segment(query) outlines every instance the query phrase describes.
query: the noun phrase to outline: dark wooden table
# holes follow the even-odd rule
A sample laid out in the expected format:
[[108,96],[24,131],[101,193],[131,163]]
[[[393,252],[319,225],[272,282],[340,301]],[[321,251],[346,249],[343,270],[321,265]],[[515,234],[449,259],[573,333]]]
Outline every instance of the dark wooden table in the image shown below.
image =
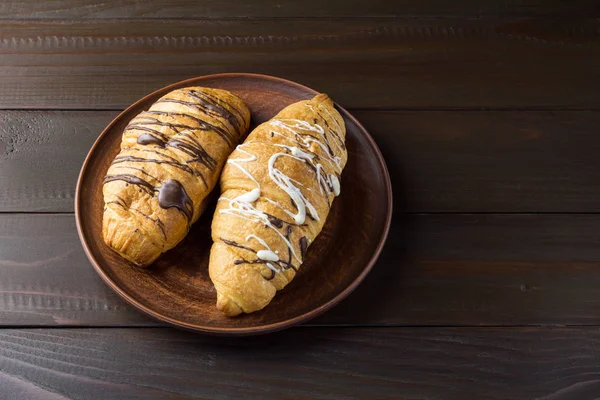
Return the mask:
[[[590,399],[600,396],[600,26],[598,1],[494,1],[265,0],[260,3],[226,0],[133,1],[31,0],[0,3],[0,344],[0,399],[25,399],[252,398],[327,399],[350,398],[505,399]],[[195,335],[166,327],[129,308],[99,280],[82,251],[75,228],[73,202],[76,178],[85,153],[104,126],[126,106],[153,90],[182,79],[219,72],[254,72],[286,77],[327,93],[363,122],[383,151],[394,183],[395,215],[387,246],[370,276],[346,301],[310,324],[271,335],[236,339]]]

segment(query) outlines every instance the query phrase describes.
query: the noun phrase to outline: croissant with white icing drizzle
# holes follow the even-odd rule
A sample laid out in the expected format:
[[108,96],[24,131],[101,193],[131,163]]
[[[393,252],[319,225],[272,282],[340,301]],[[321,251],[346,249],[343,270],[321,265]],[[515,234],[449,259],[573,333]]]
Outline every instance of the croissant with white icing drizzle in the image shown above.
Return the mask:
[[123,133],[120,152],[110,166],[104,181],[103,192],[105,204],[103,218],[103,237],[106,244],[125,258],[139,266],[146,266],[153,262],[160,254],[176,246],[186,235],[190,226],[203,212],[207,196],[215,186],[226,159],[249,128],[250,112],[242,100],[227,91],[200,87],[189,87],[170,92],[131,120]]
[[242,145],[238,146],[229,158],[221,176],[221,193],[212,224],[212,236],[214,243],[211,250],[209,272],[217,292],[217,308],[230,317],[263,309],[273,298],[278,290],[282,289],[294,278],[304,259],[307,249],[322,229],[334,199],[340,192],[340,177],[347,160],[344,121],[327,95],[320,94],[311,100],[295,103],[285,108],[273,118],[254,129]]

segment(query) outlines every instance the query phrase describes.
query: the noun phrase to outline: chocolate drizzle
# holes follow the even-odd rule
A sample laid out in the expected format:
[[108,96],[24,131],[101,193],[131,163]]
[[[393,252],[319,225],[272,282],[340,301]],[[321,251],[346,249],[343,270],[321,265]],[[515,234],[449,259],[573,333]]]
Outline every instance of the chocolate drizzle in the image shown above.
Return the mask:
[[[154,195],[154,192],[158,192],[158,201],[160,206],[165,209],[175,207],[185,215],[189,225],[193,215],[193,203],[187,194],[184,188],[179,181],[172,179],[166,182],[158,189],[146,181],[133,175],[125,174],[119,174],[115,175],[109,175],[105,177],[104,184],[114,181],[123,181],[130,184],[136,185],[146,190],[148,194]],[[164,225],[160,227],[164,234]],[[117,202],[108,202],[112,204]],[[146,218],[148,216],[142,213]],[[131,208],[131,210],[138,211]]]
[[[296,131],[294,131],[294,138],[297,143],[305,142],[306,138],[310,138],[320,142],[324,144],[327,149],[327,151],[331,157],[335,157],[335,153],[328,141],[327,139],[323,142],[320,141],[318,137],[312,134],[308,133],[300,133]],[[314,155],[316,155],[316,154],[306,147],[302,145],[302,147],[310,153]],[[327,128],[330,129],[331,131],[331,128]],[[297,138],[300,137],[300,139]]]
[[147,190],[151,193],[156,189],[151,184],[144,180],[133,175],[127,174],[119,174],[117,175],[109,175],[105,177],[103,184],[114,181],[122,181],[139,186]]
[[[232,146],[236,143],[236,139],[226,130],[222,128],[215,125],[209,123],[197,117],[187,113],[175,113],[163,111],[147,111],[146,114],[154,115],[158,115],[172,117],[182,117],[187,118],[196,122],[199,125],[196,127],[180,124],[181,128],[192,130],[198,130],[207,131],[212,130],[218,133],[221,138],[230,146]],[[157,118],[156,120],[160,125],[164,125],[174,127],[175,125],[164,122],[160,122]]]
[[270,223],[274,226],[280,229],[284,226],[284,221],[270,214],[265,213],[267,216]]
[[163,183],[163,184],[158,191],[158,201],[160,206],[165,209],[175,207],[186,216],[189,222],[191,221],[193,214],[193,203],[186,192],[183,186],[178,180],[171,179]]
[[120,156],[116,158],[113,164],[126,161],[139,162],[152,162],[172,165],[187,172],[193,172],[196,176],[200,176],[206,186],[207,183],[203,175],[199,170],[190,168],[187,164],[191,163],[198,162],[206,166],[209,170],[214,171],[217,165],[217,163],[193,137],[188,135],[183,134],[180,139],[172,139],[166,142],[152,135],[144,134],[138,137],[137,143],[144,145],[153,144],[162,147],[171,147],[177,149],[194,158],[181,163],[176,159],[160,152],[145,150],[140,150],[157,154],[169,160],[163,160],[149,159],[130,156]]
[[[234,265],[249,264],[265,264],[270,263],[277,264],[280,268],[282,270],[292,269],[297,272],[297,267],[292,264],[292,251],[288,246],[288,261],[280,260],[275,262],[273,261],[268,261],[260,259],[248,260],[244,258],[234,260]],[[257,251],[249,247],[240,244],[234,241],[228,240],[221,237],[220,240],[227,245],[237,247],[248,251],[256,254]],[[292,232],[292,226],[288,225],[286,232],[285,238],[290,242],[290,236]],[[271,280],[275,278],[276,272],[270,268],[271,274],[269,277],[265,277],[266,280]]]
[[216,167],[217,163],[206,151],[199,143],[190,136],[186,136],[186,141],[176,139],[172,139],[166,143],[166,146],[175,148],[194,158],[187,161],[187,163],[196,162],[200,162],[213,172]]
[[[316,166],[311,163],[307,162],[303,162],[303,164],[314,172],[316,177],[317,182],[323,190],[323,196],[327,202],[329,208],[331,206],[329,198],[329,193],[333,193],[334,189],[332,184],[328,180],[319,178],[319,173]],[[302,145],[303,151],[311,155],[316,161],[320,160],[319,155],[308,148],[303,146]],[[291,151],[287,148],[284,149],[287,154],[291,154]],[[297,143],[300,144],[300,142],[296,139]],[[310,216],[313,221],[315,219]],[[293,203],[295,208],[297,206]],[[328,149],[331,151],[331,148]]]
[[[253,260],[248,260],[242,257],[242,258],[233,261],[234,265],[251,264],[265,264],[269,262],[258,258]],[[222,238],[219,239],[227,245],[243,249],[256,254],[257,252],[253,249],[249,247],[240,244],[234,241],[229,240]],[[275,271],[269,269],[271,273],[271,276],[264,278],[267,280],[272,280],[275,276]]]
[[[205,150],[202,147],[190,134],[191,132],[200,130],[204,132],[217,127],[210,126],[203,121],[197,120],[193,117],[187,114],[177,114],[179,115],[183,115],[189,118],[193,118],[201,125],[197,127],[178,123],[177,124],[161,121],[157,118],[149,116],[143,116],[138,118],[137,122],[129,124],[126,129],[135,129],[149,132],[152,134],[143,134],[138,137],[137,143],[143,145],[149,145],[154,144],[163,147],[169,146],[173,139],[169,142],[169,138],[163,133],[157,130],[148,127],[148,125],[153,125],[166,126],[177,134],[181,134],[190,140],[194,142],[195,147]],[[166,113],[167,115],[171,116],[175,114]],[[145,121],[140,121],[141,118]]]
[[[292,252],[291,248],[288,247],[288,261],[286,262],[280,260],[280,263],[283,263],[282,267],[283,269],[287,269],[291,268],[295,271],[297,272],[297,267],[295,267],[292,263]],[[292,232],[292,226],[288,225],[285,236],[287,240],[291,243],[290,237]]]
[[[156,102],[155,104],[162,103],[175,103],[180,104],[196,109],[214,117],[222,116],[220,113],[209,110],[197,102],[191,102],[175,99],[168,98],[164,98]],[[235,140],[230,133],[223,129],[194,117],[186,113],[181,114],[183,115],[201,122],[205,126],[210,126],[214,130],[220,134],[227,142],[231,147],[235,142]],[[165,113],[171,116],[177,115],[176,113]],[[234,127],[238,127],[235,124]]]
[[[325,125],[333,136],[340,142],[340,146],[342,149],[346,149],[345,143],[344,141],[332,127],[331,128],[329,124],[327,121],[321,114],[318,110],[318,106],[316,112],[318,116],[322,119]],[[339,124],[336,119],[332,117],[338,126],[339,126]],[[332,156],[334,155],[330,147],[330,153]],[[329,147],[328,143],[327,146]]]
[[[163,142],[168,139],[167,138],[163,133],[155,129],[145,126],[148,124],[137,123],[133,123],[124,128],[127,130],[138,130],[146,132],[148,132],[151,136],[155,136],[157,140]],[[139,140],[138,138],[138,142],[139,144]]]
[[235,111],[237,115],[233,115],[231,112],[221,105],[219,103],[219,98],[205,92],[194,90],[190,90],[187,95],[193,98],[205,107],[206,110],[214,112],[218,114],[229,121],[236,129],[240,129],[243,123],[243,117],[241,113],[230,104],[226,103],[231,109]]
[[145,145],[152,145],[164,146],[164,141],[161,139],[154,136],[150,134],[143,134],[138,137],[137,142],[138,144]]
[[251,252],[256,253],[256,251],[249,247],[241,245],[234,241],[232,241],[222,238],[219,239],[229,246],[232,246],[244,249]]
[[[268,262],[260,259],[258,259],[250,261],[242,258],[234,261],[234,265],[249,264],[265,264]],[[268,279],[269,280],[273,278]]]
[[122,166],[118,165],[113,167],[116,169],[130,169],[135,170],[140,172],[144,175],[154,180],[155,181],[160,182],[157,178],[145,171],[144,169],[132,166]]
[[300,238],[299,243],[302,259],[304,260],[307,250],[308,247],[307,238],[304,236]]
[[[111,201],[107,203],[106,204],[106,205],[110,204],[114,204],[119,206],[127,210],[133,211],[138,213],[139,214],[143,217],[152,221],[157,224],[157,225],[161,231],[162,234],[165,239],[167,238],[164,223],[158,218],[154,219],[147,215],[137,209],[131,207],[127,207],[125,201],[124,203],[123,199],[117,196],[117,197],[120,201]],[[137,228],[136,231],[137,233]]]
[[114,159],[113,164],[116,164],[126,162],[140,163],[145,162],[160,164],[165,164],[173,166],[191,174],[195,173],[190,167],[186,165],[181,163],[174,159],[170,160],[166,160],[147,158],[132,156],[118,156]]
[[[165,112],[151,111],[146,111],[134,120],[126,129],[138,129],[147,125],[155,125],[167,127],[177,133],[186,130],[203,130],[205,131],[211,128],[201,120],[193,117],[191,115]],[[180,123],[174,123],[163,121],[154,116],[155,113],[162,113],[156,115],[161,115],[171,117],[175,115],[181,115],[195,120],[199,126],[193,126]],[[162,133],[158,131],[155,132],[158,132],[166,139]]]
[[158,218],[154,219],[147,215],[137,209],[133,208],[130,207],[129,210],[136,212],[141,215],[145,218],[150,220],[157,224],[162,233],[164,238],[166,239],[167,237],[166,235],[164,223]]

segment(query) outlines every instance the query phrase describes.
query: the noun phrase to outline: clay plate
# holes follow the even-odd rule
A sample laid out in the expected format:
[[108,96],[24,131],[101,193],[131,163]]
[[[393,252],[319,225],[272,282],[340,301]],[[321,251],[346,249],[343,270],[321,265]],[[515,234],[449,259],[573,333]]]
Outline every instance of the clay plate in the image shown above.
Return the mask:
[[308,251],[307,258],[294,280],[262,311],[233,318],[224,317],[215,307],[216,293],[208,275],[209,250],[211,245],[210,224],[214,208],[214,203],[192,227],[187,237],[175,248],[163,255],[147,269],[136,268],[108,248],[103,241],[101,231],[103,208],[102,181],[112,160],[118,154],[123,129],[134,116],[146,109],[161,96],[177,88],[196,85],[226,89],[241,97],[248,105],[252,113],[253,126],[268,120],[284,107],[296,101],[312,98],[317,92],[299,84],[274,77],[251,74],[221,74],[200,77],[180,82],[154,92],[129,107],[106,127],[94,144],[84,162],[77,185],[75,207],[78,232],[87,256],[103,280],[115,291],[132,305],[150,316],[181,328],[210,333],[230,335],[244,335],[279,330],[308,320],[322,313],[336,304],[356,288],[375,263],[387,236],[392,214],[392,196],[389,176],[381,153],[367,131],[347,111],[338,107],[345,120],[347,131],[348,163],[342,174],[341,195],[335,200],[324,228]]

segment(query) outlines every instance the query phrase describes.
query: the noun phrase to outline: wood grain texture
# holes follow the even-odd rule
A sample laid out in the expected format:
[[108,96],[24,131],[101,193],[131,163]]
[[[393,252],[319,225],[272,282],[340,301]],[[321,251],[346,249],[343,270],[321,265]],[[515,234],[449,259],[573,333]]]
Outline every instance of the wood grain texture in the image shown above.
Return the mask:
[[0,189],[0,211],[49,211],[72,212],[75,189],[78,174],[86,154],[98,135],[117,113],[78,112],[77,114],[61,112],[33,112],[0,112]]
[[0,314],[3,325],[100,325],[148,323],[148,319],[124,305],[122,301],[105,286],[91,268],[78,241],[73,215],[48,215],[0,214]]
[[[347,16],[352,17],[375,16],[391,16],[405,12],[407,8],[420,12],[426,12],[427,7],[420,6],[418,1],[414,0],[405,5],[381,0],[370,1],[360,0],[335,0],[324,2],[313,0],[298,2],[291,0],[269,0],[256,3],[227,0],[178,0],[166,2],[155,0],[141,2],[133,0],[118,1],[112,0],[99,2],[87,0],[79,1],[68,0],[40,3],[33,0],[17,2],[4,2],[0,7],[1,16],[14,19],[31,18],[184,18],[229,18],[312,17]],[[448,11],[448,7],[442,7],[441,11]],[[546,8],[552,10],[557,4]],[[570,8],[562,6],[561,10]]]
[[499,0],[482,2],[473,0],[462,0],[450,2],[438,0],[424,2],[419,0],[406,0],[401,2],[377,0],[335,0],[325,1],[309,0],[301,2],[291,0],[261,1],[259,8],[254,4],[229,0],[178,0],[166,2],[155,0],[141,2],[133,0],[111,0],[102,2],[87,0],[65,0],[49,2],[27,1],[5,1],[0,4],[0,14],[5,18],[19,19],[30,18],[194,18],[228,18],[233,17],[246,18],[295,17],[361,17],[384,16],[438,16],[442,17],[457,16],[469,17],[526,16],[588,16],[598,13],[598,3],[588,0],[567,3],[559,0],[545,1],[541,4],[537,1],[523,1]]
[[[600,124],[600,113],[591,111],[541,112],[391,111],[356,110],[352,113],[362,122],[375,139],[384,154],[392,178],[397,212],[600,212],[600,160],[597,156],[600,146],[597,140],[597,128]],[[113,111],[93,112],[79,111],[0,111],[0,196],[0,211],[38,211],[69,212],[73,210],[73,199],[76,181],[82,162],[92,143],[102,130],[118,113]]]
[[[310,324],[411,326],[420,325],[541,325],[599,324],[600,290],[599,215],[396,215],[387,244],[377,264],[363,283],[342,303]],[[157,325],[126,306],[104,286],[91,267],[80,246],[72,215],[0,214],[0,312],[0,325],[9,326],[103,326]]]
[[537,328],[487,329],[361,329],[301,328],[267,336],[237,339],[218,339],[165,329],[0,330],[0,380],[5,398],[18,399],[19,390],[45,394],[48,399],[89,399],[90,393],[97,399],[137,399],[148,398],[175,399],[221,399],[225,398],[248,399],[280,398],[285,399],[467,399],[593,399],[599,389],[600,331],[596,328],[550,329]]
[[220,72],[254,72],[280,76],[326,92],[347,108],[507,108],[594,108],[599,106],[600,24],[597,19],[513,19],[393,18],[322,18],[279,21],[270,19],[170,20],[8,21],[0,22],[0,108],[52,108],[121,109],[155,89],[186,78]]
[[34,0],[6,1],[0,4],[0,14],[5,18],[17,19],[30,18],[192,18],[227,18],[231,17],[248,18],[291,17],[359,17],[384,16],[464,16],[468,17],[505,16],[589,16],[599,12],[596,1],[587,0],[574,2],[565,2],[558,0],[540,2],[531,0],[527,1],[501,0],[490,1],[462,0],[450,2],[443,0],[436,0],[424,2],[419,0],[390,1],[376,0],[331,0],[326,2],[314,0],[299,2],[291,0],[261,1],[260,5],[229,0],[178,0],[166,2],[152,0],[141,2],[133,0],[110,0],[101,2],[89,0],[66,0],[47,2],[41,2]]
[[370,324],[397,325],[469,326],[474,325],[543,325],[596,324],[598,320],[600,277],[597,273],[600,256],[598,248],[600,215],[444,215],[396,215],[387,244],[375,268],[359,288],[345,301],[317,322],[344,324],[346,314],[351,314],[354,320],[367,320]]
[[600,212],[600,160],[597,155],[600,151],[597,128],[600,124],[600,113],[587,111],[493,112],[442,112],[363,111],[354,113],[374,137],[383,153],[392,178],[397,210],[421,212]]

